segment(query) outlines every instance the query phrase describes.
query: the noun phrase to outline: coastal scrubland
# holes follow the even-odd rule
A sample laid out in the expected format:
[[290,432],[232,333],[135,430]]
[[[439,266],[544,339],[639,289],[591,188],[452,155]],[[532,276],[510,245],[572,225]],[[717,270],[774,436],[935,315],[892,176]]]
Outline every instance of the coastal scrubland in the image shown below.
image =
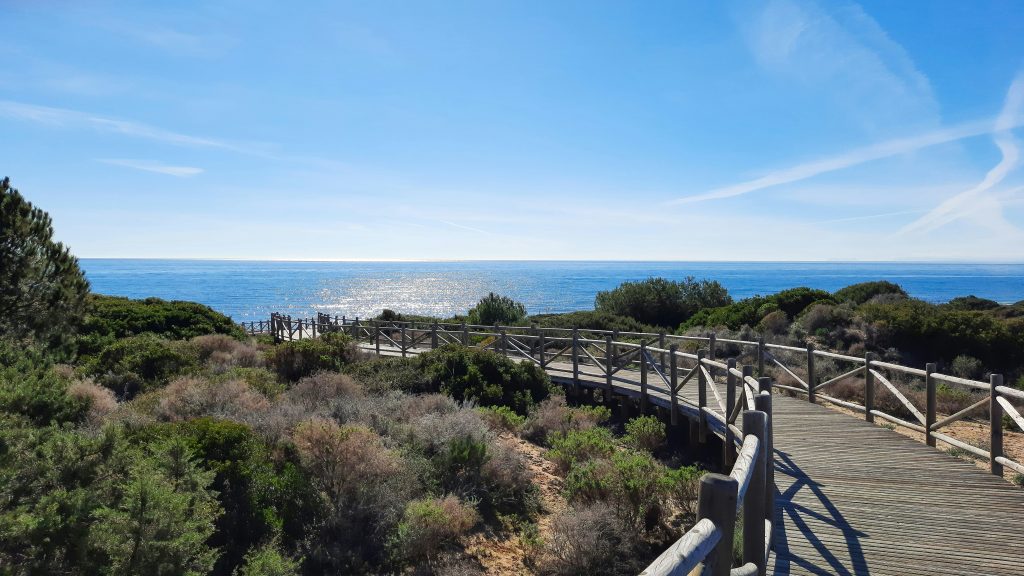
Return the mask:
[[[50,219],[4,182],[0,203],[0,250],[4,250],[0,334],[0,574],[236,574],[244,576],[336,573],[473,574],[481,573],[602,574],[635,573],[694,522],[697,479],[708,463],[671,441],[664,423],[651,415],[618,421],[607,408],[564,393],[537,367],[472,347],[446,346],[413,358],[369,358],[343,333],[275,344],[266,337],[249,337],[230,319],[200,304],[156,299],[135,300],[92,294],[74,256],[53,240]],[[594,310],[531,316],[522,305],[505,296],[490,294],[457,321],[717,335],[815,345],[853,355],[871,352],[900,363],[938,362],[955,374],[977,379],[996,369],[1023,387],[1024,303],[1004,305],[968,296],[937,305],[913,299],[888,281],[859,284],[831,293],[804,287],[736,301],[715,281],[649,279],[597,294]],[[972,401],[971,391],[943,387],[940,409],[948,412]],[[902,408],[883,394],[879,400],[896,414]],[[896,382],[910,394],[920,393],[912,382]],[[401,312],[383,311],[381,318],[403,319]],[[858,387],[832,392],[855,397]],[[840,370],[823,361],[824,375]]]

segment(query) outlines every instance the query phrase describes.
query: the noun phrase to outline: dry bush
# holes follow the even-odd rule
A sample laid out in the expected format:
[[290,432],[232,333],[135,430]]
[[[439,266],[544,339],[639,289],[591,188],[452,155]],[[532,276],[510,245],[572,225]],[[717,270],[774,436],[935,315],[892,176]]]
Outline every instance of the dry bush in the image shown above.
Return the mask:
[[496,439],[489,448],[489,457],[482,467],[481,473],[486,489],[486,497],[489,505],[501,511],[522,513],[528,516],[538,504],[536,497],[536,488],[533,483],[533,477],[522,454],[506,442]]
[[400,557],[407,562],[432,561],[444,547],[451,544],[458,538],[468,532],[480,519],[473,507],[464,503],[454,496],[449,495],[442,498],[433,498],[411,501],[406,507],[402,521],[399,525],[396,545]]
[[52,368],[53,372],[63,379],[68,380],[74,380],[76,376],[75,370],[74,366],[67,364],[55,364]]
[[574,505],[556,515],[551,523],[551,533],[545,544],[538,563],[539,573],[557,576],[573,576],[581,574],[610,575],[637,573],[644,568],[641,547],[636,531],[621,522],[613,507],[603,502],[584,505]]
[[441,553],[435,561],[429,566],[420,567],[413,573],[417,575],[424,574],[430,574],[433,576],[479,576],[485,574],[478,561],[463,554],[451,553]]
[[414,445],[422,448],[427,452],[435,451],[450,444],[454,439],[469,438],[477,441],[486,442],[492,438],[493,434],[481,415],[475,409],[463,408],[453,412],[434,412],[425,414],[410,422],[409,432]]
[[243,342],[223,334],[211,334],[196,337],[191,340],[200,360],[207,363],[208,367],[215,373],[223,372],[233,367],[256,368],[266,366],[264,352],[254,345]]
[[409,501],[416,495],[417,482],[398,453],[385,447],[381,437],[367,428],[352,426],[342,427],[330,420],[315,419],[305,421],[296,427],[292,436],[301,464],[323,501],[323,513],[311,535],[306,552],[312,573],[353,573],[358,566],[379,565],[385,561],[389,534],[393,533]]
[[565,398],[560,396],[552,396],[538,404],[531,413],[523,427],[523,436],[536,443],[546,443],[548,437],[554,433],[562,435],[574,430],[583,430],[592,428],[609,416],[606,411],[596,409],[574,408],[567,406]]
[[86,417],[86,424],[91,427],[99,427],[103,423],[107,416],[114,412],[119,406],[113,392],[105,387],[99,386],[90,380],[75,381],[68,389],[68,395],[89,400],[89,407]]
[[758,325],[758,329],[764,332],[767,332],[773,335],[782,335],[788,332],[790,323],[787,314],[780,310],[776,310],[763,317]]
[[312,410],[319,410],[327,405],[356,396],[363,396],[363,390],[361,385],[348,376],[337,372],[320,372],[303,378],[285,392],[286,400]]
[[271,405],[266,397],[250,388],[243,380],[231,380],[214,383],[197,377],[183,377],[175,380],[160,392],[153,413],[159,419],[167,421],[181,421],[203,416],[231,419],[249,423],[254,417],[267,411]]
[[408,422],[419,418],[428,414],[443,414],[455,412],[460,408],[458,403],[449,396],[442,394],[433,393],[428,394],[409,396],[405,396],[399,411],[396,416],[396,420],[404,422]]

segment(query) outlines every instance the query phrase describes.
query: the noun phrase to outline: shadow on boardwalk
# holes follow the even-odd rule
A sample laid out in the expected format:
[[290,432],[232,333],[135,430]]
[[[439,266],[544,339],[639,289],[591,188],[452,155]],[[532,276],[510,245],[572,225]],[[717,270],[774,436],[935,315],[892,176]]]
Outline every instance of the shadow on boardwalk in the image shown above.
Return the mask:
[[[834,575],[849,576],[866,575],[870,572],[859,540],[866,535],[852,527],[816,482],[809,478],[786,453],[775,450],[775,475],[784,474],[794,479],[793,483],[783,492],[777,494],[776,500],[775,543],[775,574],[789,575],[794,564],[800,567],[801,571],[824,576]],[[828,545],[817,537],[805,516],[827,524],[840,531],[845,541],[845,546]],[[790,550],[787,526],[795,526],[801,532],[796,537],[812,546],[820,557],[816,558],[803,557]],[[795,494],[802,490],[810,491],[827,514],[820,513],[793,501]],[[787,522],[782,516],[789,517]]]

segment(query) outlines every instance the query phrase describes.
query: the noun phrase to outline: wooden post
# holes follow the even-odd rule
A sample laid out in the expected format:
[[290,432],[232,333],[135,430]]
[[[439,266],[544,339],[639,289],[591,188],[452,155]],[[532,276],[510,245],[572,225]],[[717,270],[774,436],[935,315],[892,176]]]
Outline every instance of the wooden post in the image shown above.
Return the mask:
[[645,415],[647,413],[648,403],[648,369],[646,357],[646,344],[641,340],[640,347],[640,411],[641,415]]
[[505,356],[508,356],[508,340],[506,330],[503,328],[498,328],[500,337],[500,353]]
[[354,322],[354,337],[358,342],[360,335],[360,321],[358,316],[356,316]]
[[530,354],[531,358],[537,355],[537,347],[539,334],[539,330],[537,324],[531,324],[531,330],[532,336],[530,344]]
[[743,414],[743,430],[744,436],[752,435],[758,439],[759,445],[757,456],[751,464],[752,471],[743,505],[743,563],[755,563],[758,568],[758,574],[762,576],[766,574],[766,567],[764,550],[765,532],[765,496],[767,457],[766,434],[766,413],[759,411],[748,411]]
[[436,349],[438,346],[438,326],[437,322],[433,322],[431,328],[431,349]]
[[758,339],[757,368],[757,373],[758,377],[765,376],[765,355],[766,349],[764,337],[762,334]]
[[714,576],[728,576],[731,570],[738,487],[737,480],[725,475],[710,472],[701,478],[698,499],[698,519],[706,518],[712,521],[722,534],[721,538],[705,560],[706,569],[704,573]]
[[407,330],[406,325],[403,323],[401,327],[401,338],[400,342],[401,342],[400,346],[403,358],[406,357],[406,353],[407,347],[406,343],[407,337],[406,339]]
[[678,396],[677,398],[678,389],[677,360],[676,358],[677,344],[672,344],[669,349],[669,362],[670,384],[671,409],[670,420],[672,425],[678,425]]
[[574,389],[578,392],[580,384],[579,375],[579,333],[577,328],[573,328],[572,335],[572,355],[573,377],[573,381]]
[[808,395],[808,402],[813,403],[815,402],[816,394],[815,387],[816,383],[815,370],[815,365],[814,346],[812,342],[807,342],[807,373]]
[[468,327],[467,323],[463,322],[461,327],[462,331],[462,346],[468,346],[469,342],[469,334]]
[[[663,350],[666,349],[666,333],[663,331],[659,333],[659,348]],[[660,352],[660,362],[661,370],[664,371],[666,363],[666,357],[665,352]]]
[[726,421],[724,449],[724,469],[731,469],[736,456],[736,448],[734,442],[734,435],[729,425],[729,417],[735,404],[736,394],[736,378],[732,371],[736,366],[736,358],[729,358],[726,363],[727,369],[726,406],[724,416]]
[[758,377],[759,392],[766,392],[771,395],[771,377]]
[[937,368],[936,363],[928,363],[925,368],[926,404],[926,414],[925,433],[927,445],[934,447],[936,443],[932,428],[936,421],[936,382],[932,374]]
[[[747,377],[752,377],[753,373],[753,367],[749,365],[745,365],[740,369],[742,370],[743,378],[740,383],[741,397],[742,402],[746,405],[746,399],[747,397],[745,392],[746,380]],[[752,410],[755,408],[752,406],[745,406],[745,410]]]
[[1003,376],[1000,374],[990,374],[990,470],[992,474],[1002,477],[1004,471],[1003,464],[996,461],[996,457],[1003,457],[1003,436],[1002,423],[1003,411],[1002,406],[997,402],[998,394],[996,388],[1003,385]]
[[606,390],[606,401],[611,401],[612,389],[612,373],[614,353],[613,348],[614,344],[612,335],[606,335],[605,341],[606,345],[605,354]]
[[764,518],[773,522],[775,518],[775,496],[774,461],[773,414],[771,394],[760,393],[755,398],[755,409],[765,413],[765,440],[766,448],[764,498],[765,505]]
[[381,343],[380,338],[380,329],[379,322],[374,321],[373,326],[374,324],[374,332],[375,350],[378,357],[380,354]]
[[874,422],[874,416],[872,412],[874,407],[875,387],[874,376],[871,371],[871,363],[874,359],[874,353],[870,352],[865,352],[865,420],[868,422]]
[[716,349],[717,339],[716,335],[713,331],[709,336],[709,349],[708,358],[713,361],[716,359]]
[[707,354],[707,350],[701,349],[697,351],[698,404],[698,441],[702,444],[706,442],[707,431],[706,418],[704,410],[707,404],[707,387],[708,383],[705,377],[703,367],[703,361]]
[[546,343],[545,332],[541,329],[538,333],[539,344],[539,348],[538,353],[540,366],[543,370],[546,366]]

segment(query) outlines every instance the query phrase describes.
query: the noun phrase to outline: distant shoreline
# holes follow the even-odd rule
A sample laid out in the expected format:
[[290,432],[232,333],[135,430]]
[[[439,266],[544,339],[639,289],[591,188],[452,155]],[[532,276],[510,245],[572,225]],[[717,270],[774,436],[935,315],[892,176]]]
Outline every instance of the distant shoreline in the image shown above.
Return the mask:
[[938,304],[960,296],[974,295],[1007,304],[1024,300],[1024,264],[988,264],[788,262],[784,263],[744,262],[503,261],[415,262],[326,262],[99,259],[80,260],[95,292],[137,298],[153,297],[201,302],[240,321],[266,319],[272,310],[302,318],[320,311],[334,315],[371,316],[388,307],[407,313],[443,317],[463,313],[489,291],[507,295],[524,303],[531,314],[566,312],[593,309],[595,294],[629,280],[641,280],[654,275],[678,280],[690,276],[719,280],[736,299],[803,286],[831,291],[862,281],[888,280],[901,285],[914,297]]

